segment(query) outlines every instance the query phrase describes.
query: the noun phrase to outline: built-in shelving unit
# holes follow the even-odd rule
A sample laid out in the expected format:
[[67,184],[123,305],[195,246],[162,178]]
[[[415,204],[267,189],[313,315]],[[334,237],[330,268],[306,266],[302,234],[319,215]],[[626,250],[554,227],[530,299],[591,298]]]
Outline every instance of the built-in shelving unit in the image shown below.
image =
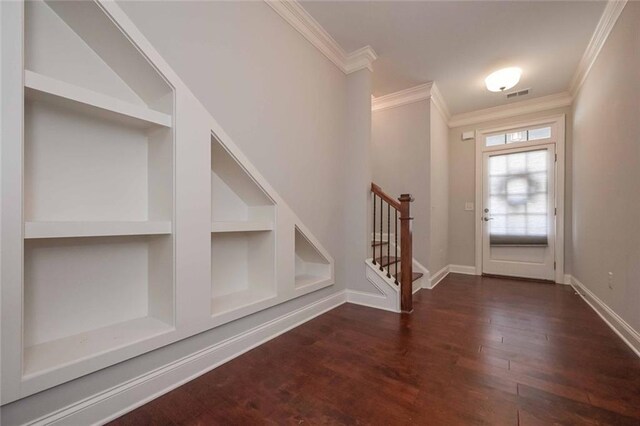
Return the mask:
[[327,258],[320,252],[298,227],[295,227],[295,284],[296,288],[302,288],[311,285],[331,280],[332,276],[331,264]]
[[3,99],[17,108],[3,110],[2,177],[2,262],[0,404],[8,404],[78,378],[333,284],[333,259],[208,112],[128,18],[115,1],[51,1],[33,0],[2,7],[2,35],[15,42],[2,52]]
[[135,345],[171,331],[174,327],[173,232],[173,90],[95,3],[43,2],[25,2],[24,143],[24,253],[22,374],[25,381],[127,347],[127,357],[136,355]]
[[274,202],[224,146],[216,138],[212,137],[211,185],[212,195],[211,255],[212,275],[212,298],[211,309],[214,316],[232,311],[258,302],[273,297],[277,294],[275,282],[275,234],[274,230],[275,210]]

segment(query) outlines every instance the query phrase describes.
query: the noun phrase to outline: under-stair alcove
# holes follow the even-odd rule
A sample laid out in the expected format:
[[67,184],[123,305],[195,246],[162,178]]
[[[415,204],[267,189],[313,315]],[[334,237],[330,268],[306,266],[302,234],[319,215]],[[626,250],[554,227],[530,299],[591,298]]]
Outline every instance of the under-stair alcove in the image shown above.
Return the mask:
[[296,225],[295,230],[295,287],[300,288],[326,281],[331,279],[331,264],[311,242]]
[[275,203],[228,150],[212,135],[211,142],[211,190],[212,214],[211,237],[212,296],[211,311],[213,316],[219,315],[257,303],[276,296],[275,267]]
[[33,389],[59,384],[152,349],[156,338],[174,330],[175,314],[173,218],[174,214],[174,166],[173,89],[95,2],[52,2],[30,1],[24,3],[25,22],[23,179],[24,271],[22,310],[22,378]]

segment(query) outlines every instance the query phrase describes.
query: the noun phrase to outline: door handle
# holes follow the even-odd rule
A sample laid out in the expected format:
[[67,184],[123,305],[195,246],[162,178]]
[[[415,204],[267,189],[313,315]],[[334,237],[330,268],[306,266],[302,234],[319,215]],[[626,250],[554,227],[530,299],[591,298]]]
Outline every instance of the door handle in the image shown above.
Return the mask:
[[485,217],[482,219],[486,222],[487,222],[494,219],[493,217]]

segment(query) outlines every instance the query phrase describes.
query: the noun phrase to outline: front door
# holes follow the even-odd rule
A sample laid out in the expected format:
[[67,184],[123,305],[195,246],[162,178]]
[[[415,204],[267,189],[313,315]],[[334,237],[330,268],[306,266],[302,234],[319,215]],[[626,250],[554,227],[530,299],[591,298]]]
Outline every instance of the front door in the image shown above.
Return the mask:
[[508,149],[483,153],[482,210],[482,273],[489,274],[520,277],[554,281],[555,275],[555,169],[555,144]]

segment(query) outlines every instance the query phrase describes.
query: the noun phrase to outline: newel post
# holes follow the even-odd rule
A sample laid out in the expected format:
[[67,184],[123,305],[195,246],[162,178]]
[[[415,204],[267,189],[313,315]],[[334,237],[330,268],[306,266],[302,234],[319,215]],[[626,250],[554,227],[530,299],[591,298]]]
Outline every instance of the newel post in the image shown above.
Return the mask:
[[401,206],[400,211],[401,231],[401,277],[400,281],[401,299],[401,312],[409,313],[413,311],[412,303],[412,277],[413,273],[412,268],[412,239],[411,222],[413,219],[410,213],[410,203],[414,200],[410,194],[402,194],[399,199]]

